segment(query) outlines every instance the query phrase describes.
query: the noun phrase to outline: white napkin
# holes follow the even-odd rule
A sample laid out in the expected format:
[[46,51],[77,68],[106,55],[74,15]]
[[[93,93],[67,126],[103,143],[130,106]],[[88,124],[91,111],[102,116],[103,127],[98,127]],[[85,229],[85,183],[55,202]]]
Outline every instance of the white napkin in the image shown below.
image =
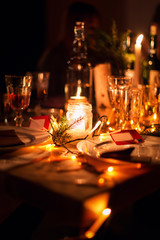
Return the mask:
[[48,139],[50,136],[50,135],[47,131],[34,129],[26,127],[5,126],[0,126],[0,151],[7,150],[7,146],[9,149],[14,148],[33,145],[41,143]]

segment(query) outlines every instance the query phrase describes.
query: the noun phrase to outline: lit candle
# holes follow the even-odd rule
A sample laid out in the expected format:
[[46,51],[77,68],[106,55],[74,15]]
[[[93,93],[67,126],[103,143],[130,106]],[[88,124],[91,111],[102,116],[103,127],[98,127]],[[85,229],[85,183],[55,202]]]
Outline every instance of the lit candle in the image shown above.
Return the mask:
[[140,34],[137,38],[135,46],[135,65],[134,70],[135,68],[135,73],[134,77],[133,86],[137,87],[139,83],[140,77],[140,72],[141,68],[140,64],[141,58],[141,43],[143,39],[143,34]]
[[76,96],[71,96],[70,99],[81,100],[86,100],[88,99],[84,96],[81,96],[82,90],[81,86],[81,82],[80,78],[77,82],[78,86],[77,84],[77,91]]
[[76,139],[79,138],[83,138],[91,131],[92,127],[92,105],[85,101],[79,102],[78,102],[74,100],[71,101],[70,101],[68,105],[66,117],[67,117],[69,124],[71,127],[67,130],[68,134],[70,134],[72,138]]

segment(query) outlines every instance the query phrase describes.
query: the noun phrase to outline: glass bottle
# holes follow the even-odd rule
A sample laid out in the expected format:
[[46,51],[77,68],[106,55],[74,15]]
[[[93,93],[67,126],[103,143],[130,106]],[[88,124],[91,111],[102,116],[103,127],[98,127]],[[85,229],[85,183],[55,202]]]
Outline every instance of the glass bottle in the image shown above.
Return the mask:
[[144,85],[149,85],[153,86],[156,80],[157,77],[158,79],[160,72],[160,62],[158,58],[157,57],[157,26],[155,25],[151,25],[150,28],[150,39],[149,52],[148,56],[143,62],[143,81]]
[[133,79],[134,75],[134,71],[135,55],[133,50],[132,37],[132,32],[131,30],[127,30],[125,38],[123,44],[123,49],[125,54],[126,64],[125,76],[128,77],[132,77]]
[[67,103],[69,99],[84,100],[84,98],[87,102],[91,103],[92,101],[92,70],[91,65],[87,57],[87,48],[85,40],[84,26],[84,22],[76,22],[76,24],[74,28],[74,38],[73,45],[72,56],[68,62],[67,73],[67,82],[65,86],[65,97],[66,103]]

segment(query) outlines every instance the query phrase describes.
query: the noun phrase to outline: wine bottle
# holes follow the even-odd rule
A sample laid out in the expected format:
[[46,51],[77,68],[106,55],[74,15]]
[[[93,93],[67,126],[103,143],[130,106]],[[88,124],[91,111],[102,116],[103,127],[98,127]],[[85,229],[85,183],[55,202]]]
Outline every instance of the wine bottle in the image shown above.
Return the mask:
[[92,69],[91,64],[88,59],[87,56],[87,46],[85,40],[85,33],[84,22],[76,22],[74,29],[74,37],[72,55],[68,62],[67,63],[67,82],[65,85],[65,98],[66,102],[70,99],[75,100],[73,99],[80,100],[85,100],[91,103],[92,99]]
[[123,44],[123,50],[125,54],[126,63],[125,76],[134,78],[134,68],[135,56],[134,52],[132,48],[132,31],[130,30],[129,29],[126,33],[126,34]]
[[157,78],[159,77],[160,73],[160,62],[157,56],[157,26],[155,25],[151,25],[150,28],[150,37],[149,52],[148,56],[143,62],[143,74],[142,72],[143,81],[144,85],[149,85],[153,86]]

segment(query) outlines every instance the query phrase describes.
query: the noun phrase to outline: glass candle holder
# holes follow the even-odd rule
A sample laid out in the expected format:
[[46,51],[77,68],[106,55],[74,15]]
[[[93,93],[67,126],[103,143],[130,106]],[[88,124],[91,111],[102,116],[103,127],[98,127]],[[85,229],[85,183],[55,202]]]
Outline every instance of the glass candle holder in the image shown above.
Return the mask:
[[71,139],[77,139],[86,137],[86,136],[92,129],[92,120],[93,116],[92,111],[92,105],[90,104],[85,100],[70,100],[68,104],[66,116],[68,120],[69,125],[72,126],[66,131],[71,135]]

